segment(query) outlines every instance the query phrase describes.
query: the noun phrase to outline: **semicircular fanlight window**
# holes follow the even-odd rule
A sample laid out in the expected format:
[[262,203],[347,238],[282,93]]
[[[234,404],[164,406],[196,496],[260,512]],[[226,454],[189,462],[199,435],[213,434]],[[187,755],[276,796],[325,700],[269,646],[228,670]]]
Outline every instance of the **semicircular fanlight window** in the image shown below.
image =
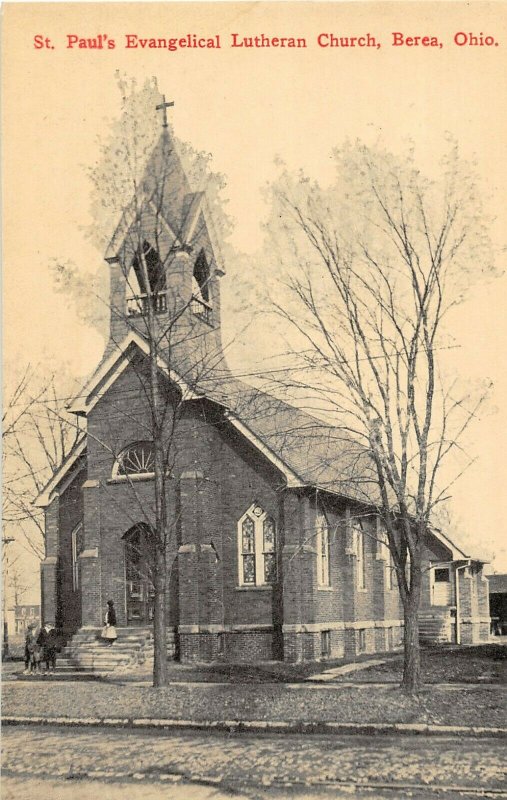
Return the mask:
[[150,474],[154,472],[154,449],[153,442],[147,441],[137,442],[129,446],[122,452],[118,458],[118,462],[117,475]]

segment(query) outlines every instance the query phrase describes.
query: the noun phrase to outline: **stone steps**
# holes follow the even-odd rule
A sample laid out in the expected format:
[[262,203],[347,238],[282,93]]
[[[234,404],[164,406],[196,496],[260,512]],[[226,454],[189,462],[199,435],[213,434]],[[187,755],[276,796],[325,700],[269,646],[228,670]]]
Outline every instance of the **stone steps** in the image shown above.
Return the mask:
[[419,614],[419,636],[421,644],[437,644],[450,642],[451,622],[448,609],[436,607],[430,611],[424,611]]
[[[111,645],[100,638],[101,629],[95,629],[87,628],[77,632],[62,651],[61,658],[62,667],[66,670],[76,669],[93,672],[111,672],[117,669],[136,668],[141,665],[148,666],[153,663],[153,636],[151,628],[117,628],[118,637]],[[174,657],[174,633],[168,631],[168,658]]]

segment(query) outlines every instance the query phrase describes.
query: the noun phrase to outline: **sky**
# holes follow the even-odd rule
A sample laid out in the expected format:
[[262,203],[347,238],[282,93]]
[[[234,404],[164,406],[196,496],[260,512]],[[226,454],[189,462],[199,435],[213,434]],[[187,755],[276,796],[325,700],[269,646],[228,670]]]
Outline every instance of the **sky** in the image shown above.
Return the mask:
[[[7,377],[9,365],[41,361],[66,364],[71,377],[90,373],[100,358],[105,343],[97,332],[82,324],[68,299],[55,291],[48,265],[55,260],[73,260],[83,276],[107,265],[82,230],[89,222],[90,188],[85,169],[98,158],[97,138],[120,110],[115,71],[141,80],[156,75],[161,91],[176,104],[170,113],[177,137],[213,155],[213,168],[227,176],[228,209],[236,221],[230,244],[253,257],[255,281],[265,281],[263,260],[254,260],[262,238],[261,222],[266,212],[261,188],[275,175],[275,158],[280,155],[292,169],[301,167],[324,183],[329,174],[331,150],[348,139],[375,140],[379,134],[395,153],[411,138],[423,169],[433,170],[447,133],[455,136],[465,157],[474,158],[488,191],[487,210],[495,216],[492,233],[499,250],[506,227],[507,15],[506,3],[409,3],[170,3],[3,4],[3,19],[3,343]],[[507,336],[507,280],[504,276],[478,287],[454,316],[454,332],[461,346],[452,353],[452,369],[467,380],[492,379],[494,386],[491,402],[474,429],[471,445],[476,461],[454,488],[453,513],[471,554],[493,556],[495,569],[507,572],[507,558],[503,500],[505,475],[507,384],[504,361]],[[277,348],[261,318],[249,336],[230,351],[231,366],[254,367],[260,352],[267,357]],[[185,37],[220,38],[221,48],[142,49],[125,47],[128,35],[140,38]],[[222,284],[224,327],[235,328],[234,289],[242,277],[239,266],[231,263]],[[307,48],[230,47],[234,32],[238,40],[253,36],[305,38]],[[365,36],[369,33],[380,47],[318,47],[318,36]],[[394,32],[406,37],[434,37],[438,46],[410,45],[392,46]],[[101,36],[103,44],[114,40],[115,48],[90,49],[77,44]],[[455,45],[455,35],[473,44]],[[49,48],[35,46],[49,38]]]

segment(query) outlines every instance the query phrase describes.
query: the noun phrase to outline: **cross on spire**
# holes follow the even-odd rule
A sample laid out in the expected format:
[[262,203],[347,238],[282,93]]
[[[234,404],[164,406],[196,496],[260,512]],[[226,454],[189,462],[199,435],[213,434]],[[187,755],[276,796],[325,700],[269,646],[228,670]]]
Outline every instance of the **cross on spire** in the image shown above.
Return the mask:
[[168,125],[167,112],[167,108],[174,106],[174,101],[166,102],[165,95],[162,95],[162,103],[156,106],[156,111],[162,110],[163,114],[163,123],[162,127],[167,129]]

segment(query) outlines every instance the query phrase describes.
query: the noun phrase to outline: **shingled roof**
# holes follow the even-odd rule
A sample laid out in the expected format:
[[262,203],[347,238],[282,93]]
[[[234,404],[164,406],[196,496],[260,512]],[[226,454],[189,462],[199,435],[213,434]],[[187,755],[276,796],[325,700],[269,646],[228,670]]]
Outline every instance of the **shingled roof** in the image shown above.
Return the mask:
[[235,416],[302,480],[303,484],[320,488],[343,496],[370,504],[377,504],[379,500],[378,486],[375,480],[374,464],[367,449],[342,428],[330,425],[276,397],[260,390],[255,389],[239,380],[227,381],[221,394],[221,402],[228,407]]

